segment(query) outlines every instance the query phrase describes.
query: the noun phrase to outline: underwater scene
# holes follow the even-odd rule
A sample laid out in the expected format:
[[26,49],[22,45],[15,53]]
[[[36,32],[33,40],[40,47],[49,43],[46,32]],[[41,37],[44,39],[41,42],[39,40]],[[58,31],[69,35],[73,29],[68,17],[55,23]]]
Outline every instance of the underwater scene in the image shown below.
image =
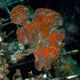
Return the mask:
[[80,80],[80,0],[0,0],[0,80]]

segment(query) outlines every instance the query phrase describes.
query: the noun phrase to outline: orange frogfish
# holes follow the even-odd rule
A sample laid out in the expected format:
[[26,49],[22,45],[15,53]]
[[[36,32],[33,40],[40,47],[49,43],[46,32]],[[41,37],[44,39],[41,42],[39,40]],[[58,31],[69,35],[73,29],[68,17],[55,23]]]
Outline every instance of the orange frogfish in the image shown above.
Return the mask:
[[28,23],[29,17],[28,19],[29,10],[26,6],[22,5],[19,5],[14,8],[12,10],[10,15],[12,23],[21,25],[20,29],[19,27],[17,31],[17,33],[16,31],[18,41],[24,45],[28,44],[32,45],[31,52],[34,54],[35,58],[35,68],[39,71],[43,70],[42,69],[42,68],[46,68],[47,70],[51,69],[52,62],[58,59],[59,56],[62,48],[63,48],[64,44],[62,42],[65,37],[65,33],[64,29],[57,29],[58,27],[62,25],[63,21],[62,16],[57,12],[49,9],[41,8],[37,9],[35,12],[33,18],[32,16],[32,21]]

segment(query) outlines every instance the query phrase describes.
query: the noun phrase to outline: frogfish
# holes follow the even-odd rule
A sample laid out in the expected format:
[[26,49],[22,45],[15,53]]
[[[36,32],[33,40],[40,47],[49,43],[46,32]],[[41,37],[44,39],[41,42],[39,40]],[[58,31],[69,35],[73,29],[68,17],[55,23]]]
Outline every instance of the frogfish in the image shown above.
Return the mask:
[[57,60],[61,52],[61,48],[62,49],[64,45],[63,42],[62,42],[65,37],[65,33],[64,29],[58,29],[62,24],[63,23],[63,19],[61,15],[57,12],[50,9],[43,8],[39,8],[35,10],[34,15],[31,19],[31,21],[28,20],[30,20],[29,17],[30,11],[29,13],[29,8],[23,5],[19,5],[17,6],[12,9],[10,14],[11,22],[15,24],[21,25],[21,27],[17,29],[16,33],[17,37],[17,39],[20,43],[24,45],[29,44],[31,45],[31,49],[30,47],[29,51],[34,54],[35,58],[35,68],[39,71],[41,71],[43,67],[44,68],[48,70],[52,69],[51,68],[52,63],[56,60]]

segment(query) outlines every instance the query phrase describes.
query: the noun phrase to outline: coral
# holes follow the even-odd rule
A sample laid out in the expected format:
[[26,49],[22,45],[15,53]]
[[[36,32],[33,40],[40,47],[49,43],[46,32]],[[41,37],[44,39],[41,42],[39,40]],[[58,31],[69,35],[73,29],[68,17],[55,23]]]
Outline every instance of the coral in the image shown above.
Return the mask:
[[[55,61],[58,57],[60,53],[63,46],[62,41],[65,37],[65,34],[64,29],[57,30],[57,27],[61,26],[63,21],[61,15],[58,13],[54,11],[53,10],[40,8],[41,9],[38,9],[36,10],[33,18],[32,17],[32,22],[30,23],[24,23],[26,24],[22,26],[22,27],[18,29],[16,33],[17,33],[17,37],[18,41],[24,45],[29,44],[31,44],[33,47],[32,53],[35,55],[35,66],[37,70],[41,71],[43,67],[44,69],[44,66],[47,70],[51,69],[51,65],[53,61]],[[26,15],[29,14],[28,10],[24,11],[23,10],[24,6],[20,5],[18,6],[13,9],[12,8],[11,14],[11,18],[12,22],[18,24],[22,25],[23,24],[20,24],[24,22],[24,18],[27,22],[28,18]],[[16,9],[18,9],[18,13],[17,14]]]

